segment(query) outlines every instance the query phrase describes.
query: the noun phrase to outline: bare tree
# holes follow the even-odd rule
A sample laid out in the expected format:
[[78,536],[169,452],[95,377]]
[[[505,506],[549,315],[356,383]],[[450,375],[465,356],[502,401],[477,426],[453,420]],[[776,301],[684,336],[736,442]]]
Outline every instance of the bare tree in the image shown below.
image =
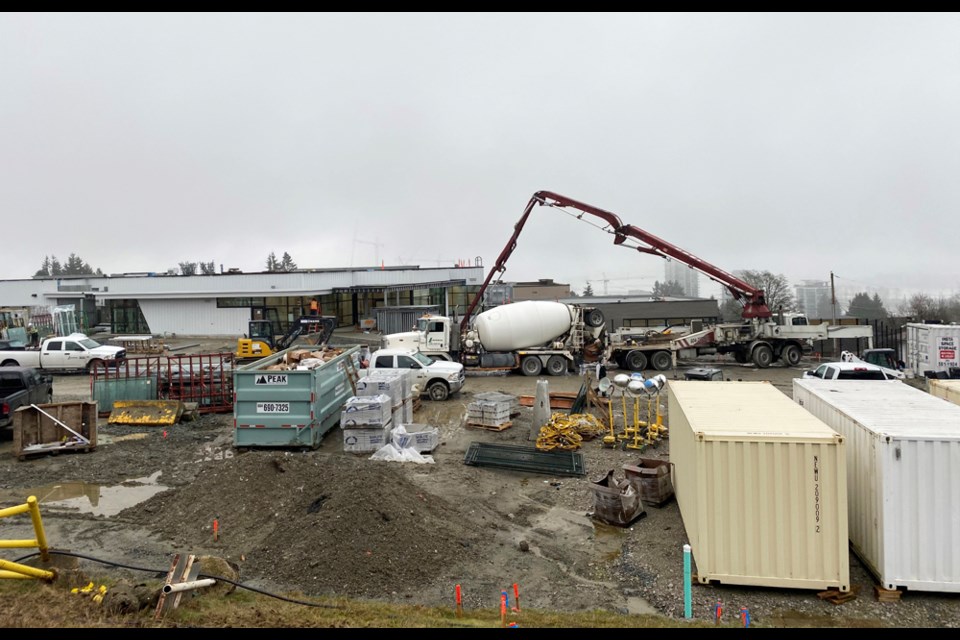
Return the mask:
[[934,298],[930,295],[925,293],[919,293],[912,296],[903,304],[898,307],[898,314],[911,317],[916,321],[934,321],[946,323],[960,321],[960,294],[956,294],[948,299],[942,297]]
[[785,275],[781,274],[774,274],[769,271],[743,270],[735,272],[736,275],[749,284],[764,291],[765,298],[768,308],[775,313],[781,309],[785,312],[791,312],[796,310],[796,305],[792,289]]

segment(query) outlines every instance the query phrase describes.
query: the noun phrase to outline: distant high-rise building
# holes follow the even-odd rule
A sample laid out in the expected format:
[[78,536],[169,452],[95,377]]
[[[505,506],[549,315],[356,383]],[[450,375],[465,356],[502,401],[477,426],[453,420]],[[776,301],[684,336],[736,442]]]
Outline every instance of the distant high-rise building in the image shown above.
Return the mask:
[[805,314],[810,318],[824,319],[832,317],[832,306],[830,288],[830,284],[824,281],[810,280],[804,280],[799,284],[795,286],[795,296],[799,311]]
[[665,263],[665,278],[666,282],[678,282],[683,289],[684,295],[690,297],[699,297],[699,279],[700,273],[696,270],[676,260],[667,260]]

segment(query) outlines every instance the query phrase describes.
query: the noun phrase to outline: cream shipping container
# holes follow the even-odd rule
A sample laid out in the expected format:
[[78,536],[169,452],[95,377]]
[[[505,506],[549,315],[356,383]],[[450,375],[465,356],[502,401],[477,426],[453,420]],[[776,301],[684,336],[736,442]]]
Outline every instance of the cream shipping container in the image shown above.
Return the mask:
[[853,550],[878,579],[882,588],[960,593],[960,408],[900,381],[830,381],[811,379],[794,379],[793,394],[797,403],[845,436],[848,454],[847,475],[850,538]]
[[927,371],[949,373],[951,369],[960,369],[960,325],[938,325],[915,323],[907,323],[906,328],[906,367],[919,376],[924,376]]
[[845,445],[843,437],[804,410],[768,382],[670,381],[668,387],[669,438],[674,488],[700,582],[804,589],[849,591],[849,553],[847,523]]
[[957,405],[960,405],[960,379],[952,380],[945,380],[931,379],[927,381],[929,393],[934,396],[945,399]]

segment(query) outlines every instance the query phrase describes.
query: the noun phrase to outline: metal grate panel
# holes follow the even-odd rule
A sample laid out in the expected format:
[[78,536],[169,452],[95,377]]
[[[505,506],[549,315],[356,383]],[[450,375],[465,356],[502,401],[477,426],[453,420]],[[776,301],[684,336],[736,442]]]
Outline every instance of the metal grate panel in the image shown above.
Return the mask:
[[540,451],[533,447],[475,442],[468,447],[463,463],[473,466],[484,466],[551,475],[574,476],[583,476],[586,472],[582,453],[575,452],[550,452]]

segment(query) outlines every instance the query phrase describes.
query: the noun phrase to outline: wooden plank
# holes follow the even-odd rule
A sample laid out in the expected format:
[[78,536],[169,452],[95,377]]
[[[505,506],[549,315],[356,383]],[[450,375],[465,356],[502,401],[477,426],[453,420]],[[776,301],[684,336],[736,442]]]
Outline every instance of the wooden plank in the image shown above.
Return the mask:
[[[186,559],[180,554],[176,554],[173,559],[164,584],[173,584],[175,576],[178,574],[178,568],[184,564]],[[162,589],[161,590],[155,613],[155,620],[160,620],[163,614],[169,607],[168,599]]]
[[[572,408],[578,394],[565,392],[553,392],[549,393],[551,409],[568,409]],[[518,397],[520,406],[533,407],[535,402],[534,396],[528,395],[522,395]]]

